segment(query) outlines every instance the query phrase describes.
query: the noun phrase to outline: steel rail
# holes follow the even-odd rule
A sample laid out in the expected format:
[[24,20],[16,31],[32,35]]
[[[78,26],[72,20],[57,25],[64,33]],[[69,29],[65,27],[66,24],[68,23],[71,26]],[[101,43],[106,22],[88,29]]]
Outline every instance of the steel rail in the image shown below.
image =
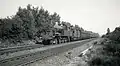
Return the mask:
[[21,51],[26,50],[30,50],[31,49],[43,47],[43,45],[39,45],[41,44],[37,45],[33,45],[21,46],[13,47],[5,48],[1,48],[0,51],[0,55],[6,54],[7,52],[7,54],[10,53]]
[[37,60],[41,60],[50,56],[58,54],[69,50],[70,49],[72,49],[76,47],[80,46],[89,42],[95,39],[88,39],[86,40],[78,41],[74,42],[66,43],[58,45],[49,46],[43,47],[46,49],[37,52],[29,53],[31,54],[27,54],[23,55],[25,54],[18,56],[14,57],[2,60],[0,60],[0,66],[16,66],[21,65],[19,66],[23,65],[28,64],[32,62],[35,62]]

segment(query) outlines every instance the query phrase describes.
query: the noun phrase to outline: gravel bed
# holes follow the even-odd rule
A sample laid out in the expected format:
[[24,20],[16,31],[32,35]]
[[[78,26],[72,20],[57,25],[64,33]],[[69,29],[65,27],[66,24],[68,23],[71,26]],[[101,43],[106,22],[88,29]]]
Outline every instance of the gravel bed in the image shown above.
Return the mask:
[[94,41],[89,42],[79,47],[75,48],[72,49],[66,52],[59,54],[55,56],[49,57],[42,60],[37,61],[33,63],[26,65],[29,66],[87,66],[87,62],[86,64],[84,56],[80,57],[81,52],[85,50],[86,50],[92,46],[95,41],[99,41],[98,40],[94,40]]
[[[7,53],[3,55],[0,55],[0,60],[1,60],[14,57],[23,55],[33,53],[40,51],[42,51],[52,48],[63,46],[75,43],[81,42],[82,41],[78,41],[74,42],[68,43],[66,45],[66,43],[55,45],[45,46],[47,47],[36,48],[34,49],[21,51],[12,53]],[[84,41],[84,40],[83,39],[83,41]]]

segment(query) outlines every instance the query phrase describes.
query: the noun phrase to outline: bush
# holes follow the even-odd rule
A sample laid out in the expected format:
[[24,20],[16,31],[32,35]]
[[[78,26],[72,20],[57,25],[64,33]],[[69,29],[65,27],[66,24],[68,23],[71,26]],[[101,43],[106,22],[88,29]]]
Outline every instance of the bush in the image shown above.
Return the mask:
[[106,34],[106,37],[112,40],[116,41],[120,41],[120,27],[116,27],[114,31],[108,34]]
[[107,52],[108,56],[109,55],[120,57],[120,44],[117,44],[113,42],[112,42],[108,44],[106,44],[104,48],[105,52]]
[[103,56],[99,57],[94,57],[88,62],[89,66],[120,66],[120,58],[116,57],[108,56]]
[[92,58],[89,62],[88,62],[90,66],[101,65],[103,63],[101,58],[97,57]]
[[[101,48],[98,48],[96,49],[97,52],[94,51],[95,53],[94,53],[94,56],[90,57],[90,60],[88,61],[89,66],[120,66],[120,45],[119,42],[117,42],[112,40],[107,40],[107,41],[105,40],[104,44],[102,45],[103,47],[100,47],[103,48],[103,50],[97,50]],[[104,51],[102,52],[102,51]],[[105,52],[103,53],[103,52]],[[98,47],[98,46],[97,46]],[[101,52],[101,53],[100,53]]]

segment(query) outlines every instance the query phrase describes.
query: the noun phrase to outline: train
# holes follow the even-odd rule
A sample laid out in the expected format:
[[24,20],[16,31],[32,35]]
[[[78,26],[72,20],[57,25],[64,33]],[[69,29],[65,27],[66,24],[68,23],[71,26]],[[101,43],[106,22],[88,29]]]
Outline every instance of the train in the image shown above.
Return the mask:
[[56,44],[64,43],[69,42],[81,40],[86,39],[94,38],[99,37],[99,34],[91,32],[92,31],[86,31],[82,29],[81,29],[78,27],[73,26],[69,25],[67,25],[67,26],[63,24],[61,25],[58,24],[58,22],[56,22],[53,29],[51,30],[45,32],[47,33],[41,33],[41,35],[39,39],[38,38],[36,42],[37,44],[41,43],[45,45]]

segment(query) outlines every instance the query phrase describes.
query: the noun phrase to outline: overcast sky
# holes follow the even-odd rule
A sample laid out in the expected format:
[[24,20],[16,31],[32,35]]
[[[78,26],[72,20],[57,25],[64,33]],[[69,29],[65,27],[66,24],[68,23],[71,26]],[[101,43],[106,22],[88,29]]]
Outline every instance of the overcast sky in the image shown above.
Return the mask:
[[106,33],[107,28],[110,28],[111,31],[114,30],[115,27],[120,26],[120,0],[0,0],[0,18],[3,18],[7,16],[15,15],[16,12],[19,6],[24,7],[28,4],[32,4],[33,6],[37,6],[41,7],[42,6],[51,13],[56,12],[61,16],[61,20],[67,21],[74,25],[75,24],[80,25],[78,26],[85,28],[83,29],[88,30],[99,33],[99,34],[103,34]]

